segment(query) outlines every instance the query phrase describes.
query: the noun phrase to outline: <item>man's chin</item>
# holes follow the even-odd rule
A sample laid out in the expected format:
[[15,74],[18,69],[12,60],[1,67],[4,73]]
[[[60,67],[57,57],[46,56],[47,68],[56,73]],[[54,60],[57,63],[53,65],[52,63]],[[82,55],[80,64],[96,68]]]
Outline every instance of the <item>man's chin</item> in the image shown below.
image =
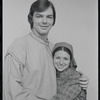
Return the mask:
[[39,35],[44,36],[45,36],[49,33],[42,33]]
[[44,35],[43,36],[48,34],[49,31],[43,30],[41,30],[40,35]]

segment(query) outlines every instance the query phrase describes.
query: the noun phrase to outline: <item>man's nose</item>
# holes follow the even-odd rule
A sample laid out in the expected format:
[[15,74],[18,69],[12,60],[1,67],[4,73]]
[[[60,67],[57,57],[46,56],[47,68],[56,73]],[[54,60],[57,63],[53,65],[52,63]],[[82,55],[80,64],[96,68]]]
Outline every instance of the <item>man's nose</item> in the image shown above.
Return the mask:
[[42,23],[45,24],[47,24],[47,18],[45,17],[43,17]]

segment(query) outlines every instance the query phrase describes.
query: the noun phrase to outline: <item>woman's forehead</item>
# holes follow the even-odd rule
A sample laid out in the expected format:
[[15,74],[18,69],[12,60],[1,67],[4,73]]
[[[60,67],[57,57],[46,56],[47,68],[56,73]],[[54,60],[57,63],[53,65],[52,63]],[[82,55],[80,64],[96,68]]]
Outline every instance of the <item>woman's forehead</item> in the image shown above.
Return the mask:
[[57,51],[55,54],[55,56],[63,56],[61,57],[68,56],[69,57],[70,56],[69,53],[63,50],[59,50],[61,51]]

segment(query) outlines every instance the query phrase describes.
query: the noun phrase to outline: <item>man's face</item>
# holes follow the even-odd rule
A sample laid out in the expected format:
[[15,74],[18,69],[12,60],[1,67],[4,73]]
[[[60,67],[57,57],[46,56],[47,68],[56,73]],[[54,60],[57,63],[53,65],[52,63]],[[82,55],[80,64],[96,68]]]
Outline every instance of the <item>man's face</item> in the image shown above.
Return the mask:
[[49,7],[49,8],[42,12],[35,12],[33,16],[33,27],[34,31],[40,35],[41,36],[49,35],[48,34],[48,33],[52,26],[54,20],[53,17],[53,11],[51,7]]

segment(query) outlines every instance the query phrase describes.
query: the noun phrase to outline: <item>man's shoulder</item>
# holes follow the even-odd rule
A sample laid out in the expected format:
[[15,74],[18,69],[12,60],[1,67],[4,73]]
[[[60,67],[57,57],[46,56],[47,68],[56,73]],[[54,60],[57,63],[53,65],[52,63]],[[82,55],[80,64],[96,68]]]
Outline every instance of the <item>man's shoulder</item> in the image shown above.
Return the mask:
[[25,47],[26,48],[25,42],[26,38],[26,36],[22,36],[20,37],[19,37],[15,39],[7,50],[5,57],[8,57],[6,56],[10,55],[16,59],[16,60],[22,62],[20,63],[25,64],[26,51]]
[[27,38],[26,38],[28,34],[21,36],[14,39],[10,46],[9,45],[8,50],[14,49],[21,48],[25,46],[25,41],[26,43]]

